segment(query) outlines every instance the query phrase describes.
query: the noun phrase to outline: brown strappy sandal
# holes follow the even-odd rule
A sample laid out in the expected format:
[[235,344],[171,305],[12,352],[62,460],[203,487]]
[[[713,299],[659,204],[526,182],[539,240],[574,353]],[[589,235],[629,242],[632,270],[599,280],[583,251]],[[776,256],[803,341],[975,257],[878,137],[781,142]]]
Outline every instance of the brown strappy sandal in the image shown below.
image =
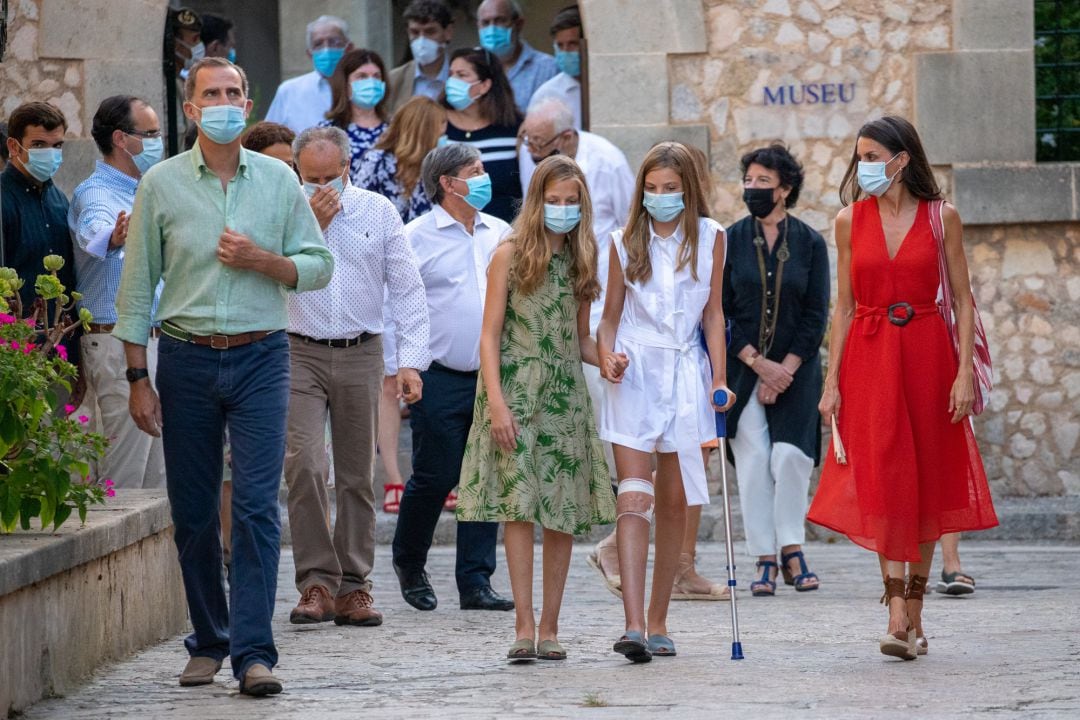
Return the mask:
[[[919,612],[920,622],[914,625],[914,631],[916,635],[917,655],[928,655],[928,644],[922,627],[921,618],[921,613],[923,598],[928,582],[928,577],[924,576],[913,575],[911,576],[906,589],[906,598],[907,602],[916,601],[919,603],[920,614]],[[912,616],[909,609],[909,618],[913,617]]]
[[[909,617],[906,631],[883,635],[879,641],[879,649],[882,654],[907,660],[913,660],[917,658],[916,639],[916,634]],[[906,588],[905,583],[902,579],[886,578],[884,582],[885,586],[885,592],[880,601],[888,607],[892,598],[902,598],[906,600]]]

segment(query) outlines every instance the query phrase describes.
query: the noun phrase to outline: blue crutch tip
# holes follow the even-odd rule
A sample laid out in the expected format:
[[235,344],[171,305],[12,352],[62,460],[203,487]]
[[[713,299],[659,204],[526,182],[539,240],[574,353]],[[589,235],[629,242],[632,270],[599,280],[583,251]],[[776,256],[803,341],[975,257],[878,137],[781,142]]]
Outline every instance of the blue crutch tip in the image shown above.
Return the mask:
[[729,579],[727,585],[728,583],[728,586],[733,588],[736,587],[736,580],[734,579]]
[[744,659],[741,642],[732,642],[732,651],[731,660],[740,660]]
[[713,395],[713,402],[717,405],[722,405],[726,404],[727,400],[727,393],[722,390],[716,390]]

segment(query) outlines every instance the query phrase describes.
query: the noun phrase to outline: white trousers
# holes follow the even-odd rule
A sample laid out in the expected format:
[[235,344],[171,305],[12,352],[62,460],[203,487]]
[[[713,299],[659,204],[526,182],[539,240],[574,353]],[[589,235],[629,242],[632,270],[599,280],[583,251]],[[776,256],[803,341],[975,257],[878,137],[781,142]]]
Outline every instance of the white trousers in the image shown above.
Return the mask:
[[729,440],[735,460],[741,508],[748,552],[753,557],[773,555],[783,546],[804,544],[805,539],[805,518],[808,508],[808,490],[814,460],[790,443],[771,443],[765,410],[757,398],[757,383],[739,419],[736,437]]
[[[153,489],[165,487],[165,470],[161,440],[145,433],[137,427],[130,415],[129,408],[130,385],[125,374],[127,366],[122,342],[109,333],[85,334],[81,339],[82,369],[97,406],[97,430],[109,440],[105,454],[98,464],[98,477],[112,479],[118,489]],[[149,338],[147,348],[148,369],[152,383],[156,375],[158,339]]]

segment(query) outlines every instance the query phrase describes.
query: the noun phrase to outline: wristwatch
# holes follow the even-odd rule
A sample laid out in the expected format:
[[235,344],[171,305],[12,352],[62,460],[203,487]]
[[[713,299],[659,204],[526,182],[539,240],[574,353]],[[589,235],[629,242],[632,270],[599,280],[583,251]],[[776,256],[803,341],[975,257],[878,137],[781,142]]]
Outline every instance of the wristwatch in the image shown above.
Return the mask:
[[126,378],[130,383],[134,383],[142,379],[149,377],[149,373],[147,368],[126,368]]

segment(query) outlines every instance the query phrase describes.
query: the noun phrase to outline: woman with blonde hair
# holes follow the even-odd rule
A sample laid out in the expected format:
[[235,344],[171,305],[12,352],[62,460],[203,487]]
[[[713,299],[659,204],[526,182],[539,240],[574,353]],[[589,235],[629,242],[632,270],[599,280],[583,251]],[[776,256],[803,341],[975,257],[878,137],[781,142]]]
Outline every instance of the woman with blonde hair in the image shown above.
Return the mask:
[[[727,409],[736,400],[726,385],[726,352],[722,292],[726,237],[720,225],[707,216],[707,205],[700,172],[690,151],[680,143],[666,141],[651,148],[638,171],[634,199],[625,230],[613,234],[605,308],[597,335],[600,373],[608,380],[601,422],[601,436],[613,444],[619,483],[616,502],[619,561],[626,629],[613,648],[633,662],[648,662],[653,655],[675,656],[675,645],[668,635],[667,614],[685,532],[687,505],[708,504],[708,489],[701,445],[716,438],[714,411]],[[656,510],[655,557],[651,598],[647,618],[644,604],[646,563],[654,506]],[[716,390],[724,390],[728,401],[716,408],[710,400]],[[653,453],[656,457],[655,481],[652,472]],[[702,332],[709,352],[701,346]]]
[[[512,661],[565,659],[566,653],[558,641],[558,621],[574,535],[587,532],[593,524],[612,523],[615,511],[607,468],[582,370],[582,362],[597,364],[596,344],[589,334],[590,304],[600,293],[590,199],[583,172],[571,158],[559,155],[540,162],[531,180],[524,205],[506,240],[497,248],[490,263],[480,345],[481,373],[472,425],[462,465],[457,511],[459,521],[504,521],[504,543],[516,611],[515,640],[506,656]],[[543,527],[543,600],[539,628],[534,617],[532,592],[534,523]]]
[[[421,164],[428,153],[440,143],[446,132],[447,121],[445,108],[427,96],[415,96],[401,107],[375,145],[364,154],[354,180],[359,187],[383,195],[393,203],[406,224],[431,210],[432,204],[424,190],[420,175]],[[405,482],[398,464],[398,447],[400,432],[399,392],[396,377],[396,344],[392,332],[383,332],[385,374],[380,404],[380,417],[378,442],[379,452],[387,477],[384,487],[383,508],[385,512],[398,513]]]
[[399,109],[374,147],[365,154],[357,174],[356,185],[391,199],[401,215],[403,222],[407,223],[430,210],[432,205],[423,188],[420,176],[421,162],[431,150],[444,141],[447,125],[447,111],[437,102],[425,96],[415,96]]

